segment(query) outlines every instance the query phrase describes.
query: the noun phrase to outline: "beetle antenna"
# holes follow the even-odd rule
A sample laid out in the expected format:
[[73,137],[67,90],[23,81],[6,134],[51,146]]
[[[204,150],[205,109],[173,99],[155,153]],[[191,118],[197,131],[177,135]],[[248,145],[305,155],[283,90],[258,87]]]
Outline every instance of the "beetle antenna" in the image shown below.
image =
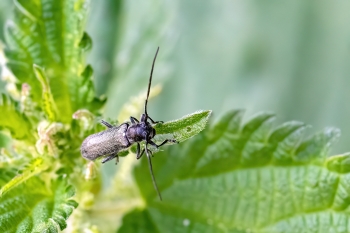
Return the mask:
[[154,68],[155,61],[159,50],[159,47],[158,47],[153,61],[150,75],[149,81],[147,94],[145,102],[144,111],[145,116],[146,114],[146,121],[148,117],[147,110],[148,97],[149,97],[150,90],[152,79],[153,72]]
[[153,172],[152,164],[150,155],[148,151],[147,144],[145,145],[145,149],[148,160],[149,167],[152,179],[153,185],[161,201],[162,201],[162,197],[160,192],[159,191],[155,178]]

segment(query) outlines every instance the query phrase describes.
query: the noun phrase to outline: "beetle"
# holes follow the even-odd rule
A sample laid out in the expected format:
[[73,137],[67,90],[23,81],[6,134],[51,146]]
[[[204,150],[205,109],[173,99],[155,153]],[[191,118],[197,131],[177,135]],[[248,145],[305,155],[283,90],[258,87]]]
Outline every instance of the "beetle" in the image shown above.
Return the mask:
[[[133,144],[137,143],[136,158],[140,159],[145,152],[147,157],[153,185],[161,201],[162,199],[153,172],[151,157],[152,153],[148,148],[148,144],[158,148],[169,142],[176,143],[176,140],[171,139],[167,139],[158,145],[154,142],[152,140],[157,133],[152,125],[159,123],[164,123],[161,121],[155,121],[147,114],[147,107],[151,84],[155,61],[159,50],[159,46],[153,60],[148,86],[148,89],[144,107],[144,112],[141,116],[139,121],[134,117],[130,116],[130,122],[126,122],[118,126],[114,126],[103,120],[100,122],[109,129],[89,136],[83,141],[81,148],[81,154],[84,158],[92,161],[100,157],[107,157],[102,160],[102,164],[115,158],[117,164],[119,160],[118,153],[129,148]],[[145,147],[141,150],[140,142],[145,141]]]

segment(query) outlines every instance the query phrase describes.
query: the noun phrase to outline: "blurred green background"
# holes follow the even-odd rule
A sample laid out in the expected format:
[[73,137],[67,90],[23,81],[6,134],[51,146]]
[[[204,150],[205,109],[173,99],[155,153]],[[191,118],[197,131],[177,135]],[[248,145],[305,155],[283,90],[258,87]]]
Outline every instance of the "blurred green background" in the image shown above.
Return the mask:
[[[87,31],[93,39],[94,44],[88,59],[95,71],[95,81],[98,93],[107,95],[109,99],[105,112],[106,116],[115,118],[124,103],[146,89],[152,61],[156,48],[160,45],[160,51],[156,65],[153,84],[159,83],[163,84],[163,92],[156,98],[151,100],[149,112],[155,120],[172,120],[200,109],[213,109],[215,119],[230,109],[245,109],[247,118],[260,111],[270,111],[276,113],[279,122],[294,120],[302,121],[313,126],[309,132],[319,131],[326,126],[334,126],[342,129],[342,137],[333,150],[334,154],[349,151],[350,126],[349,121],[350,110],[348,102],[350,98],[350,65],[350,26],[349,1],[313,1],[309,0],[273,1],[190,0],[168,0],[132,1],[101,0],[91,2],[90,16],[87,27]],[[6,18],[12,11],[12,0],[0,0],[0,36],[3,41],[3,29]]]

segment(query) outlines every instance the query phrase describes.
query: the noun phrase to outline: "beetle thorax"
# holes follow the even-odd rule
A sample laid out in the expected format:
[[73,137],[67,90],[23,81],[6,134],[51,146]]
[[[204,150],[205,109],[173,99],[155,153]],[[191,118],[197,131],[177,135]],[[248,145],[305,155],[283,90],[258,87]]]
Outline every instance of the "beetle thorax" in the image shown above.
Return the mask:
[[130,143],[139,142],[144,141],[142,140],[147,140],[147,135],[148,137],[148,139],[152,139],[155,135],[155,131],[153,127],[147,122],[146,123],[140,122],[142,123],[139,123],[129,126],[126,132],[126,136],[128,139]]

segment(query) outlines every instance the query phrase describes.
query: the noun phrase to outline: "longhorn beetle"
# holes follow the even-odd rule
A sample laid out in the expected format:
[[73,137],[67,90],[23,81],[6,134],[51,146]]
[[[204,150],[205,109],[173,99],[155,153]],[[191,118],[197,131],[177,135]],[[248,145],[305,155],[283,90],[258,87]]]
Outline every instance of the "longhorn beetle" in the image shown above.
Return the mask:
[[[116,164],[119,160],[118,154],[119,152],[128,148],[135,143],[137,144],[136,158],[140,159],[144,153],[146,153],[152,180],[154,187],[161,201],[162,198],[158,188],[156,182],[153,172],[151,158],[152,153],[148,148],[148,144],[158,148],[168,142],[176,143],[176,140],[168,139],[164,140],[161,144],[158,145],[151,140],[156,134],[156,130],[151,126],[162,121],[155,121],[147,114],[147,106],[151,85],[154,66],[159,49],[158,47],[153,61],[148,85],[148,89],[144,107],[144,112],[141,116],[140,121],[131,116],[130,118],[130,122],[126,122],[118,126],[114,126],[103,120],[100,122],[108,128],[107,130],[88,136],[83,142],[81,146],[81,153],[84,158],[90,160],[94,160],[103,156],[108,156],[101,162],[104,163],[113,159],[116,158]],[[145,141],[145,146],[141,151],[140,147],[140,142]]]

